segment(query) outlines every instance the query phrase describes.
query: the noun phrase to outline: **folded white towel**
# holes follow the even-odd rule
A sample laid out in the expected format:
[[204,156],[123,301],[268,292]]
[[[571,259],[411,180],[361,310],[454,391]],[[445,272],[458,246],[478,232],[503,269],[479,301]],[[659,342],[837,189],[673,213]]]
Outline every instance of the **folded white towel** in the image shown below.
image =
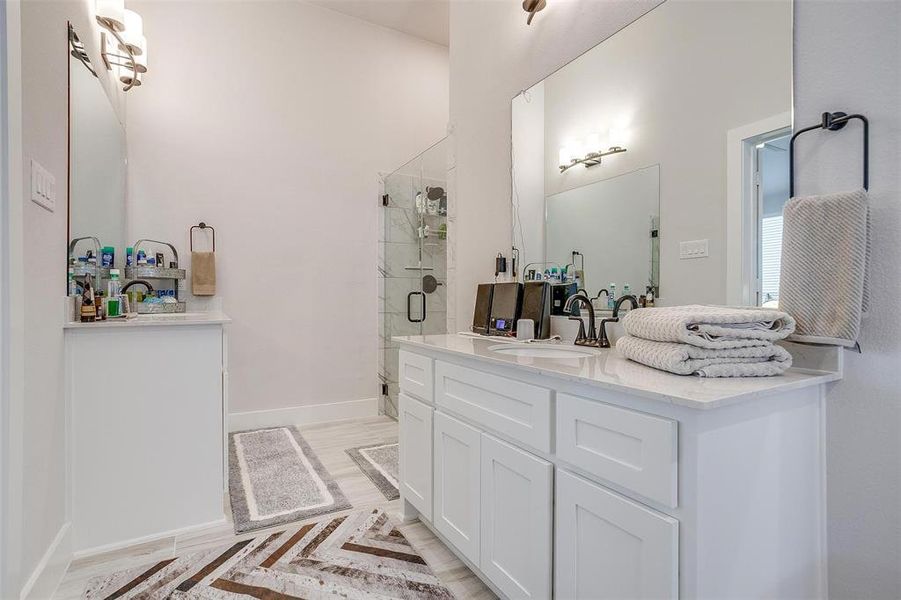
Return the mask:
[[861,318],[868,308],[869,217],[868,198],[864,190],[818,196],[792,198],[784,207],[779,306],[797,319],[797,330],[792,340],[853,346],[858,338]]
[[792,365],[792,357],[784,348],[768,343],[758,346],[720,349],[708,349],[681,343],[646,340],[627,335],[619,339],[616,345],[618,352],[630,360],[658,369],[681,375],[698,375],[704,377],[752,377],[780,375]]
[[648,340],[685,343],[702,348],[717,349],[737,348],[766,345],[774,341],[784,339],[794,331],[795,320],[785,312],[765,308],[689,305],[683,306],[638,309],[629,311],[622,321],[626,334]]

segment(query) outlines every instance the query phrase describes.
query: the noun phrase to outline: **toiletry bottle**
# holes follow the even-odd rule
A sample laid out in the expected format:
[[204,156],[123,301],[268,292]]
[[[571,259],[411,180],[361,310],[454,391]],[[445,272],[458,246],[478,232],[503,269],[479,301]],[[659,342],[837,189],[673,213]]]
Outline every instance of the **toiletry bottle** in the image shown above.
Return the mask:
[[74,276],[74,269],[70,267],[67,273],[67,296],[73,296],[77,295],[77,283]]
[[646,303],[647,307],[653,307],[655,303],[654,290],[652,286],[648,286],[646,296]]
[[626,283],[623,287],[623,295],[631,295],[631,288],[630,284]]
[[134,254],[134,247],[126,247],[126,267],[130,267],[133,266]]
[[614,309],[617,298],[616,293],[616,285],[614,282],[610,282],[608,289],[609,290],[608,297],[608,309]]
[[96,308],[94,305],[94,297],[92,287],[90,274],[88,274],[84,282],[80,315],[81,322],[94,322],[96,318]]
[[101,253],[101,266],[105,268],[112,268],[114,265],[114,247],[107,246],[102,248]]

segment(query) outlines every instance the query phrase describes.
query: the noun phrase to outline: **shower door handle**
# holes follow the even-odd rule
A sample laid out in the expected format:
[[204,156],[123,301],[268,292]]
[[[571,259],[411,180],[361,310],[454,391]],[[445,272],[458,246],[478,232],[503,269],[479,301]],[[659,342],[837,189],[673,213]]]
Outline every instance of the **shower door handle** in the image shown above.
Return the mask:
[[[407,315],[408,321],[415,323],[422,323],[426,318],[426,295],[421,291],[412,291],[407,296]],[[411,300],[414,295],[420,295],[422,300],[421,304],[422,308],[421,313],[421,318],[415,320],[412,316],[411,307]]]

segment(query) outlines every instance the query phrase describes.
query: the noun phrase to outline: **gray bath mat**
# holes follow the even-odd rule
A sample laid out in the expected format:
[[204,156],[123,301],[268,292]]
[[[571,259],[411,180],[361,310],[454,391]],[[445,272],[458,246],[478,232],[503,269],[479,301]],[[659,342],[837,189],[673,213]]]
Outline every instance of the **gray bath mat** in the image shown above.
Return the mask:
[[389,501],[399,497],[398,482],[398,442],[385,442],[380,444],[354,448],[346,450],[347,453]]
[[241,533],[351,508],[349,503],[336,482],[326,470],[316,455],[295,427],[278,427],[230,434],[229,453],[229,491],[235,531]]
[[149,598],[157,600],[191,599],[244,600],[251,598],[286,599],[293,598],[338,598],[348,600],[387,599],[410,600],[454,600],[451,592],[444,586],[419,553],[395,526],[383,510],[357,512],[308,524],[127,570],[94,578],[88,582],[83,597],[87,600],[118,598]]

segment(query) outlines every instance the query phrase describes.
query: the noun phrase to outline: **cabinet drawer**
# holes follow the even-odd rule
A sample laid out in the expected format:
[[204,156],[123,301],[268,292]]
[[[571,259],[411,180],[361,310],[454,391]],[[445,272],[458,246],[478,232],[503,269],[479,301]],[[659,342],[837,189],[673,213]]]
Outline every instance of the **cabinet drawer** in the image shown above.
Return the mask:
[[398,379],[400,390],[430,403],[434,401],[433,379],[433,359],[400,349],[398,367]]
[[479,424],[545,452],[551,452],[551,391],[511,379],[436,360],[435,402]]
[[556,598],[579,600],[620,600],[625,598],[637,600],[676,600],[679,595],[679,521],[558,468],[556,473],[554,577]]
[[558,456],[573,465],[669,507],[677,507],[677,481],[678,467],[677,444],[677,425],[675,421],[566,394],[560,393],[557,398],[556,444]]

